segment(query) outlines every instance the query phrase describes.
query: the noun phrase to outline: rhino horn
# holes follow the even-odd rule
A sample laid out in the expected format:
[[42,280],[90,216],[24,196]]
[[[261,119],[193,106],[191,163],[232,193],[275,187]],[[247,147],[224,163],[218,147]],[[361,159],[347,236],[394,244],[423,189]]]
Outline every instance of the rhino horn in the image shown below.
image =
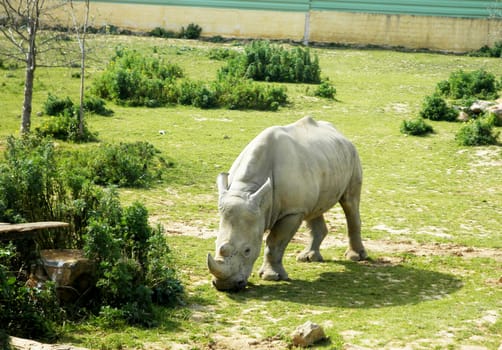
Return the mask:
[[228,189],[228,173],[220,173],[217,178],[217,184],[219,195],[222,196]]
[[216,261],[211,255],[212,254],[208,253],[207,260],[207,265],[210,272],[216,277],[222,279],[224,279],[229,276],[230,272],[228,268],[225,264],[220,261]]

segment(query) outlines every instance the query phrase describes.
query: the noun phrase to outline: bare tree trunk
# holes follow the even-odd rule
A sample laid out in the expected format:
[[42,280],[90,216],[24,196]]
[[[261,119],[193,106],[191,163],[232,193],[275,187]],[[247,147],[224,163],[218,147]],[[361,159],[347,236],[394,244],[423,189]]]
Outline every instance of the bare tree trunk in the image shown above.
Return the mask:
[[79,24],[76,18],[75,14],[75,10],[73,5],[73,1],[70,1],[71,11],[74,27],[79,45],[81,57],[80,76],[80,97],[79,120],[79,137],[82,139],[84,135],[84,113],[85,81],[85,77],[86,43],[86,37],[89,17],[90,9],[90,0],[85,0],[85,5],[84,22],[82,27],[82,31],[80,31]]
[[40,10],[39,5],[43,5],[43,1],[40,3],[37,1],[32,8],[28,8],[27,28],[28,34],[28,49],[26,52],[26,70],[25,74],[24,97],[22,112],[21,130],[20,130],[21,134],[26,134],[30,132],[31,124],[32,103],[33,95],[33,89],[35,73],[37,49],[36,46],[36,36],[38,29]]

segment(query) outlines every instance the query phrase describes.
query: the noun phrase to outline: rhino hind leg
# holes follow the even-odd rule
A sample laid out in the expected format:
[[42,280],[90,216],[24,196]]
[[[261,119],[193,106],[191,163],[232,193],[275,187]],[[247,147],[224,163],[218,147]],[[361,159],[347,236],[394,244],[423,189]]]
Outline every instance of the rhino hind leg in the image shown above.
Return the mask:
[[302,221],[302,215],[289,215],[277,222],[271,230],[267,237],[264,253],[264,261],[262,266],[259,271],[259,276],[265,280],[288,280],[289,278],[287,273],[284,268],[282,261],[285,250],[288,244],[298,229]]
[[350,260],[355,261],[365,260],[368,256],[361,239],[361,224],[359,208],[361,186],[358,180],[355,185],[350,187],[342,197],[340,202],[345,214],[347,223],[349,240],[349,246],[345,253],[345,257]]
[[307,226],[309,230],[310,236],[310,241],[307,245],[305,249],[297,256],[297,261],[306,262],[322,262],[323,258],[320,252],[320,246],[322,242],[327,235],[328,231],[323,215],[318,217],[311,220],[307,221]]

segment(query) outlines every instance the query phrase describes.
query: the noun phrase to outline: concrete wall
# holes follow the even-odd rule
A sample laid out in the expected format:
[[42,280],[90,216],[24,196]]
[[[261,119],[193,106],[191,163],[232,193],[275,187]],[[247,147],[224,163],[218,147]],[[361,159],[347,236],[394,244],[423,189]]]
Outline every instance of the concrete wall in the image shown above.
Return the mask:
[[282,11],[189,7],[91,2],[91,25],[98,26],[109,24],[137,31],[148,31],[156,27],[177,31],[190,23],[195,23],[203,28],[202,35],[208,37],[219,35],[224,37],[249,38],[288,39],[300,42],[306,38],[311,42],[338,43],[369,45],[400,46],[408,48],[423,48],[461,52],[477,49],[484,45],[492,45],[498,41],[502,41],[502,18],[483,19],[475,18],[463,18],[432,16],[395,15],[324,11],[294,12]]
[[310,17],[310,40],[317,42],[331,42],[353,44],[369,44],[391,46],[399,46],[418,49],[423,48],[460,52],[474,50],[484,45],[492,46],[496,41],[502,41],[502,19],[482,19],[402,15],[390,15],[338,12],[311,12]]

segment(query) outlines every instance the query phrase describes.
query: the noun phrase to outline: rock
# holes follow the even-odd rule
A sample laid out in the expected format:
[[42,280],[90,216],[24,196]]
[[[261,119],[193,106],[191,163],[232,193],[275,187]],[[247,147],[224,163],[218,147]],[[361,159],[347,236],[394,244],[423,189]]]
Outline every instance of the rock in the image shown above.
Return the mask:
[[497,115],[502,115],[502,103],[494,105],[488,107],[486,110],[487,111]]
[[484,113],[489,107],[494,105],[494,102],[481,100],[477,100],[479,101],[476,101],[471,105],[469,109],[472,113],[477,114]]
[[56,344],[46,344],[31,340],[20,338],[15,337],[11,337],[11,344],[14,349],[23,350],[88,350],[84,348],[76,347],[70,345]]
[[292,335],[293,341],[294,346],[304,347],[308,347],[312,345],[317,342],[326,338],[326,336],[322,327],[308,320],[306,323],[300,326],[294,331]]
[[457,121],[464,122],[469,121],[470,119],[470,117],[466,112],[462,111],[458,114],[457,119]]
[[62,302],[71,302],[75,300],[88,290],[94,286],[95,270],[95,262],[86,258],[82,250],[70,249],[52,249],[50,250],[40,250],[40,256],[44,268],[48,276],[56,285],[57,295]]

